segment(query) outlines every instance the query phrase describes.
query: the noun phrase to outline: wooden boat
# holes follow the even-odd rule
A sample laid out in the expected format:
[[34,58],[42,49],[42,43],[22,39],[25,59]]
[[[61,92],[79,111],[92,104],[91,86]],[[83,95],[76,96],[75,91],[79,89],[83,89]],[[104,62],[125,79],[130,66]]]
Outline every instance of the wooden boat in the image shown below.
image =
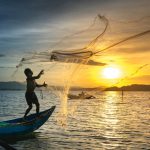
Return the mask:
[[95,97],[91,95],[80,96],[76,95],[69,94],[68,97],[70,99],[94,99]]
[[42,126],[48,119],[52,114],[55,109],[56,106],[52,106],[51,108],[42,112],[40,112],[38,116],[36,114],[32,114],[28,116],[27,116],[25,120],[22,118],[15,119],[6,121],[0,122],[0,138],[13,136],[24,135],[32,132],[36,130]]
[[81,93],[77,95],[69,94],[68,93],[68,98],[71,99],[92,99],[96,98],[92,95],[87,94],[84,92]]

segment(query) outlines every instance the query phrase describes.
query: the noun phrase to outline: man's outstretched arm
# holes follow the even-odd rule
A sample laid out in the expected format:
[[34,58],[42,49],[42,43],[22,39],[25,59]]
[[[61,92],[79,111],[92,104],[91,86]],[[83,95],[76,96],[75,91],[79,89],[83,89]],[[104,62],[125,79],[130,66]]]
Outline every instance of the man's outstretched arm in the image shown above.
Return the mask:
[[36,87],[47,87],[47,84],[45,82],[41,85],[40,85],[36,83]]
[[34,79],[39,79],[41,76],[42,75],[44,74],[44,70],[41,70],[39,74],[36,76],[31,77]]

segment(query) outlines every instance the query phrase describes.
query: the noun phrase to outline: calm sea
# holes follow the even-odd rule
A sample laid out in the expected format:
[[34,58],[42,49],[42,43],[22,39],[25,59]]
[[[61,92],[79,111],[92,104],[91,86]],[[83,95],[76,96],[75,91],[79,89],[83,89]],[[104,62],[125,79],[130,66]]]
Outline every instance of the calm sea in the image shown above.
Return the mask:
[[[97,98],[83,100],[79,99],[75,100],[69,100],[66,102],[64,102],[51,93],[47,92],[43,93],[44,98],[42,99],[40,92],[37,92],[41,106],[41,110],[45,110],[53,105],[56,105],[56,110],[46,123],[39,129],[35,133],[28,136],[24,138],[10,141],[10,144],[15,148],[19,150],[86,150],[103,150],[107,149],[130,150],[146,150],[150,149],[150,92],[124,92],[124,97],[122,98],[121,92],[93,92],[93,95]],[[27,106],[24,97],[24,91],[0,91],[0,121],[11,119],[19,117],[22,117]],[[32,113],[36,110],[34,108],[31,113]]]

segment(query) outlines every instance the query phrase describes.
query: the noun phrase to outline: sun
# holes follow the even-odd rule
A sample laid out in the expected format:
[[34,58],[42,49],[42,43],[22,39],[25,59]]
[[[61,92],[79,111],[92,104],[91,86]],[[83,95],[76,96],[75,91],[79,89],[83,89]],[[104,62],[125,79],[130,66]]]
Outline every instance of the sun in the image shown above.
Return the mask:
[[110,79],[115,79],[120,77],[121,75],[121,70],[117,68],[113,67],[107,67],[103,69],[102,72],[103,78]]

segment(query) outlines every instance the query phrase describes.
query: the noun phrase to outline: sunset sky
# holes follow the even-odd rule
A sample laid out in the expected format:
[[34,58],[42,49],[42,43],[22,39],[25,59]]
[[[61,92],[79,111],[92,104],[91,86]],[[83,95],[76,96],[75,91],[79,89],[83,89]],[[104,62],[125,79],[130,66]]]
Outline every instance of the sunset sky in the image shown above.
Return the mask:
[[[97,15],[100,14],[106,17],[109,21],[109,27],[108,31],[102,40],[103,40],[100,46],[100,49],[104,48],[127,37],[149,30],[150,30],[150,0],[27,0],[23,1],[17,0],[0,0],[0,69],[1,67],[0,76],[0,81],[25,81],[25,77],[23,71],[25,67],[31,67],[37,74],[43,67],[43,63],[37,65],[35,69],[33,66],[27,65],[19,69],[17,73],[13,76],[14,71],[16,70],[16,66],[23,57],[33,52],[44,51],[51,49],[55,43],[62,39],[63,37],[83,30],[89,27],[89,26]],[[92,60],[104,64],[100,65],[90,66],[86,65],[80,70],[80,74],[74,82],[74,85],[93,87],[100,86],[110,86],[122,80],[118,86],[129,84],[150,84],[150,45],[149,47],[150,39],[150,33],[143,36],[123,43],[106,51],[99,56],[91,58]],[[40,81],[41,83],[45,80],[50,84],[57,84],[61,82],[62,72],[63,70],[59,64],[55,69],[52,67],[48,69],[48,64],[44,64],[45,74]],[[78,37],[74,43],[68,42],[66,46],[69,48],[75,47],[79,47],[84,40],[86,45],[91,39],[85,36],[92,34],[88,33]],[[109,67],[116,68],[120,73],[116,79],[108,79],[103,74],[104,69]],[[141,70],[138,69],[145,65]]]

